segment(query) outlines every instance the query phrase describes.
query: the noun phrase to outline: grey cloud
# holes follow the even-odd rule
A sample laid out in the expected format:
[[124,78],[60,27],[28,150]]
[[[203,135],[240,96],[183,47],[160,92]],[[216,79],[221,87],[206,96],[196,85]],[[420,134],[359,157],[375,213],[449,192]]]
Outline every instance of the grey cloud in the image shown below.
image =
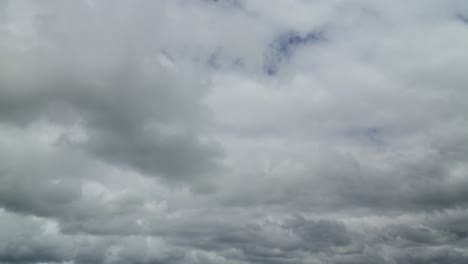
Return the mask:
[[0,249],[0,261],[8,263],[27,263],[50,262],[58,262],[66,258],[66,253],[58,241],[49,240],[47,236],[43,236],[40,227],[42,226],[36,221],[26,220],[13,215],[7,215],[3,212],[0,212],[2,222],[0,230],[2,237],[2,243]]
[[265,0],[173,1],[128,0],[39,1],[0,1],[0,263],[15,263],[190,263],[258,264],[279,263],[316,264],[353,263],[466,263],[468,255],[468,204],[467,91],[466,14],[467,2],[462,0],[416,2],[400,1],[269,1]]
[[352,238],[343,223],[329,220],[310,220],[298,215],[291,217],[279,222],[273,222],[263,219],[251,220],[246,224],[242,216],[229,215],[229,212],[218,212],[220,213],[200,214],[193,215],[189,221],[186,217],[174,219],[165,219],[149,215],[140,215],[144,221],[142,230],[131,226],[130,222],[125,222],[121,225],[115,225],[119,220],[113,220],[107,223],[98,224],[96,229],[74,227],[75,231],[65,229],[66,232],[73,231],[68,234],[76,234],[78,229],[93,234],[103,234],[108,235],[115,234],[128,235],[125,231],[119,229],[125,227],[135,234],[144,235],[149,235],[163,238],[173,245],[185,248],[190,248],[210,252],[215,252],[220,256],[238,261],[274,261],[280,259],[291,262],[311,253],[326,251],[332,252],[337,248],[344,248],[352,245]]
[[412,211],[416,210],[429,211],[436,209],[453,208],[460,206],[466,206],[468,197],[465,190],[468,183],[465,177],[450,176],[452,170],[457,162],[451,161],[443,162],[443,157],[439,155],[425,159],[414,164],[407,164],[407,161],[393,163],[399,169],[390,171],[377,170],[369,167],[364,163],[359,162],[353,155],[345,155],[334,152],[327,154],[322,154],[329,163],[319,160],[320,167],[306,159],[299,162],[304,169],[293,174],[285,175],[281,173],[277,175],[258,179],[254,188],[251,184],[240,183],[229,188],[236,188],[232,195],[223,195],[222,200],[227,206],[287,206],[300,210],[340,210],[353,208],[370,209],[381,212],[404,211]]
[[239,263],[208,252],[179,248],[163,242],[159,239],[137,236],[120,237],[116,236],[100,237],[85,235],[79,235],[71,236],[58,233],[51,223],[42,219],[25,218],[21,216],[8,213],[0,212],[2,223],[0,230],[2,241],[0,245],[0,262],[5,263],[60,263],[70,261],[77,263],[191,263]]
[[[77,4],[76,9],[66,5],[55,14],[57,26],[63,28],[60,37],[64,43],[60,43],[46,36],[44,41],[52,47],[36,47],[30,52],[18,52],[7,55],[7,59],[3,61],[2,68],[7,69],[8,65],[13,68],[2,75],[1,115],[5,121],[16,123],[30,123],[41,118],[46,118],[52,122],[64,122],[81,125],[87,138],[84,142],[76,143],[103,160],[132,167],[150,175],[161,174],[173,179],[181,179],[205,173],[208,168],[216,167],[216,158],[220,153],[219,147],[211,142],[203,142],[199,137],[197,125],[205,110],[200,101],[204,88],[195,74],[190,68],[176,69],[188,73],[184,79],[177,78],[175,74],[158,64],[158,41],[155,36],[143,31],[150,21],[146,18],[124,21],[132,24],[119,25],[122,21],[115,17],[116,13],[105,13]],[[159,6],[140,1],[147,8],[158,12]],[[130,9],[129,19],[140,17],[141,14],[134,14]],[[81,22],[81,15],[89,18]],[[84,31],[80,28],[85,26],[90,30]],[[128,42],[132,37],[139,41]],[[139,31],[130,31],[131,27]],[[51,12],[57,11],[53,7]]]
[[429,219],[428,225],[435,229],[443,231],[453,235],[458,239],[463,240],[467,240],[468,236],[468,227],[467,223],[468,217],[466,210],[455,210],[457,211],[439,212]]
[[299,216],[289,222],[287,226],[290,227],[293,232],[297,234],[302,238],[303,242],[307,249],[312,250],[320,250],[332,246],[344,246],[350,243],[350,239],[347,233],[346,228],[342,223],[335,222],[322,220],[316,221],[312,221],[308,220],[303,217]]
[[397,258],[398,263],[412,264],[427,263],[464,263],[468,260],[468,256],[462,253],[449,249],[443,249],[441,250],[414,250],[417,252],[412,253],[408,253],[404,255]]
[[461,14],[457,14],[456,17],[463,23],[468,24],[468,19],[465,15]]

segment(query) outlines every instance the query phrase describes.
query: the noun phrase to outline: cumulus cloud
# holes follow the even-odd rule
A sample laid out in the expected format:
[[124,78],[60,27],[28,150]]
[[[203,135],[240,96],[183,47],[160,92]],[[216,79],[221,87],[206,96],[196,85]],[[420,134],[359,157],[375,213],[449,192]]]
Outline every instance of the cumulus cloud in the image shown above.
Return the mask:
[[467,78],[468,4],[461,0],[415,2],[355,0],[351,1],[179,0],[156,1],[98,0],[62,1],[4,0],[0,2],[0,263],[217,263],[236,264],[271,263],[409,263],[466,263],[468,259],[468,136]]

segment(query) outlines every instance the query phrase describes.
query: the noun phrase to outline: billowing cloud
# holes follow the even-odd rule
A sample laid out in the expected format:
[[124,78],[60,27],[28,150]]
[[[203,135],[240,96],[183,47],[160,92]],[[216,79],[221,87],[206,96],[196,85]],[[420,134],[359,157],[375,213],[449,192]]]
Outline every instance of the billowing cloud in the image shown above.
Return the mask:
[[350,264],[355,263],[468,263],[468,244],[468,103],[467,76],[468,4],[461,0],[415,2],[358,0],[354,1],[179,0],[171,1],[128,0],[30,1],[32,0],[0,1],[0,263],[195,263],[253,264],[258,263]]

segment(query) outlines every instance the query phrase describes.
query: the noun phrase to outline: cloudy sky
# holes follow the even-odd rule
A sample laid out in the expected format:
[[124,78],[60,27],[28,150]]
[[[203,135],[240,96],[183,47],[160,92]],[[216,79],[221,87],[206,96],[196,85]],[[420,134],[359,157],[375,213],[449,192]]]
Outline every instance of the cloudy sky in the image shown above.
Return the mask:
[[468,262],[468,1],[464,0],[153,0],[0,0],[0,263],[141,264],[459,264]]

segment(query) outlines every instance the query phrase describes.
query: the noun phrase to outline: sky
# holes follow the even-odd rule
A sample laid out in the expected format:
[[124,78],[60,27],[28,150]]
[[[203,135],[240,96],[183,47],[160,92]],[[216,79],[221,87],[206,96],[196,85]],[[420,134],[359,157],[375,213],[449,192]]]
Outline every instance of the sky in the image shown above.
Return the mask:
[[156,0],[0,0],[0,264],[318,264],[468,264],[468,1],[464,0]]

